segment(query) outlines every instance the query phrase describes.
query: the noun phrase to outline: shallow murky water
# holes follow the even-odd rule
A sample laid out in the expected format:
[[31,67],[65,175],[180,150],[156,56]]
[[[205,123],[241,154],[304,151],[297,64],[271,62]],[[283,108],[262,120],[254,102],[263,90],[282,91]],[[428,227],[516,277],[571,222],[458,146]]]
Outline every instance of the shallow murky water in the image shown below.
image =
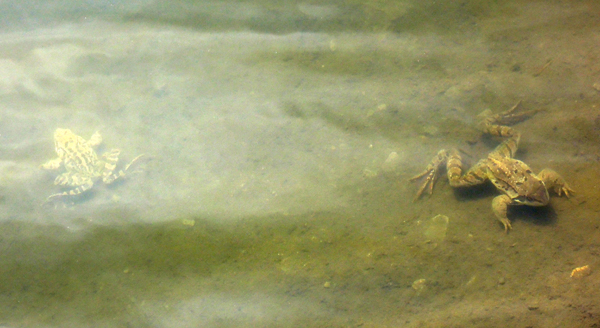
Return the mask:
[[[324,2],[130,2],[64,2],[1,4],[0,67],[0,326],[17,327],[486,327],[496,326],[591,327],[600,324],[600,309],[597,304],[600,229],[599,154],[600,61],[597,54],[599,5],[592,1],[518,2],[468,2],[364,1],[349,0]],[[506,235],[494,216],[490,203],[497,193],[491,185],[453,191],[442,174],[432,196],[413,201],[419,184],[409,182],[441,148],[458,147],[469,165],[486,156],[499,142],[481,135],[477,128],[478,114],[505,111],[520,100],[524,110],[540,109],[534,116],[513,126],[523,134],[517,156],[537,172],[549,166],[559,172],[577,192],[573,198],[553,197],[549,206],[537,208],[515,207],[508,210],[514,229]],[[52,183],[60,172],[41,170],[40,165],[55,157],[53,131],[65,127],[87,140],[98,130],[104,137],[97,154],[120,148],[120,168],[140,154],[147,156],[139,168],[109,186],[99,181],[84,194],[45,204],[48,195],[67,190]],[[570,278],[572,269],[588,265],[592,269],[583,276]]]

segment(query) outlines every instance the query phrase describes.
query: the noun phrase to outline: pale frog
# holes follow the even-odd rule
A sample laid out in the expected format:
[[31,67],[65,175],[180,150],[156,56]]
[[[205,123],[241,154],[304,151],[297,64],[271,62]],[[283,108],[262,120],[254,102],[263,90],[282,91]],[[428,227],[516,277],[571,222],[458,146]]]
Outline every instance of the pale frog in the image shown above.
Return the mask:
[[74,196],[82,193],[91,188],[95,182],[101,179],[105,184],[109,184],[120,178],[124,177],[127,171],[142,155],[138,156],[121,170],[115,172],[116,166],[120,152],[120,149],[112,149],[104,154],[99,158],[94,149],[102,142],[102,137],[98,132],[94,133],[88,142],[68,129],[59,129],[55,131],[54,136],[55,150],[58,157],[47,162],[41,165],[42,169],[54,170],[64,167],[65,172],[59,175],[55,180],[55,185],[74,187],[67,191],[50,195],[47,200],[49,201],[66,196]]

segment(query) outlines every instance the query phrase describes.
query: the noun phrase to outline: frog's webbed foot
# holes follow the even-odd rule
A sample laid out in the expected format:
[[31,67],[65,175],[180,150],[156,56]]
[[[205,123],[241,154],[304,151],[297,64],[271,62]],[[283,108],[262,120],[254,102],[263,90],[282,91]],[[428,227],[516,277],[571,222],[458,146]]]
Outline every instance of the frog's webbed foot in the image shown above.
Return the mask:
[[52,205],[55,210],[60,203],[63,207],[67,207],[67,204],[73,205],[73,201],[69,201],[72,197],[80,194],[92,188],[94,183],[92,179],[80,177],[78,176],[74,178],[69,179],[67,177],[66,175],[61,175],[56,179],[67,179],[69,180],[61,180],[60,183],[56,183],[59,185],[77,185],[76,188],[60,193],[50,195],[42,205],[44,207],[48,207]]
[[415,200],[419,199],[423,193],[427,189],[430,196],[433,191],[433,187],[437,179],[438,173],[439,168],[434,166],[430,164],[423,172],[418,175],[411,178],[410,181],[414,181],[426,176],[414,199]]
[[138,169],[139,165],[152,159],[144,154],[140,154],[142,155],[139,155],[130,162],[130,163],[126,165],[124,171],[127,172],[131,170],[134,170],[135,173]]
[[492,202],[492,207],[493,211],[497,218],[503,225],[505,229],[505,233],[512,229],[511,223],[507,216],[508,205],[512,203],[511,198],[506,195],[501,195],[494,198]]
[[51,200],[55,198],[59,198],[67,196],[75,196],[80,194],[92,188],[94,181],[90,178],[79,175],[72,175],[62,174],[57,177],[55,181],[55,185],[68,186],[74,186],[75,188],[61,193],[57,193],[49,196],[46,200]]
[[52,195],[45,200],[41,205],[42,207],[47,208],[55,209],[55,210],[59,208],[59,206],[62,208],[66,208],[75,204],[71,201],[67,202],[67,198],[64,196],[59,195],[61,194],[55,194],[57,195]]
[[514,106],[507,110],[498,114],[487,116],[483,121],[484,125],[512,125],[525,120],[536,114],[536,113],[541,110],[537,109],[524,111],[517,111],[520,107],[521,101],[519,100]]
[[426,189],[429,195],[432,195],[434,185],[438,177],[439,171],[442,166],[447,160],[449,156],[449,152],[446,150],[440,150],[423,172],[409,179],[409,181],[413,181],[418,180],[424,177],[424,181],[418,191],[414,199],[415,200],[419,199]]
[[566,181],[559,174],[553,170],[549,169],[544,169],[537,175],[544,183],[547,189],[553,191],[560,197],[563,193],[568,199],[573,192],[574,194],[574,190],[570,188]]

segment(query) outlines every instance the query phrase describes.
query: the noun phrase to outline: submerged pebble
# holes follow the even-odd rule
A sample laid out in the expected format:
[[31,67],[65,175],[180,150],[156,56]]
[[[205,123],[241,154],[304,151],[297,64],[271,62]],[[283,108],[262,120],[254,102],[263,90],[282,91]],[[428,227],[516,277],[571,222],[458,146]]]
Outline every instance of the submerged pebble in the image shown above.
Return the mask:
[[424,289],[426,285],[426,279],[418,279],[413,282],[411,286],[417,293],[418,296]]
[[439,243],[445,240],[449,219],[447,216],[439,214],[429,220],[426,224],[426,229],[424,233],[427,240],[433,243]]
[[396,171],[397,169],[400,165],[401,159],[400,155],[396,152],[391,152],[388,156],[387,158],[381,166],[381,168],[384,172],[388,173]]
[[586,266],[579,267],[572,270],[570,277],[573,278],[577,279],[585,277],[591,274],[591,267],[590,269],[589,265],[584,265]]

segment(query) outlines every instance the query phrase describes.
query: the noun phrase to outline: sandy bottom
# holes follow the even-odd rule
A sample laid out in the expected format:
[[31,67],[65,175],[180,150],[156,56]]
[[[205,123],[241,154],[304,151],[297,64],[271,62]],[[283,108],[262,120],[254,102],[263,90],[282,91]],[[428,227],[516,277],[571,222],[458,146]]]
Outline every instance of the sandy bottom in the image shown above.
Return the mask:
[[[428,5],[417,2],[347,0],[330,4],[259,2],[230,5],[220,2],[157,8],[152,4],[112,9],[110,14],[80,17],[73,10],[67,23],[35,11],[31,14],[47,17],[35,25],[11,27],[0,35],[0,284],[0,326],[19,327],[599,327],[600,323],[600,150],[600,78],[598,5],[596,1],[510,2],[489,6],[477,1]],[[504,111],[520,101],[522,110],[539,110],[534,116],[513,126],[523,134],[517,156],[536,172],[549,167],[559,172],[576,192],[571,198],[553,196],[549,207],[514,207],[508,212],[514,229],[506,235],[490,208],[497,191],[490,184],[454,191],[442,174],[431,196],[413,202],[418,185],[407,180],[422,171],[440,148],[460,148],[468,165],[484,157],[500,142],[477,131],[478,114]],[[105,139],[97,154],[120,148],[120,168],[141,153],[147,155],[141,165],[111,185],[98,181],[88,193],[47,204],[47,196],[67,189],[52,184],[58,172],[41,170],[40,165],[56,156],[52,137],[55,128],[67,128],[86,139],[98,130]],[[573,277],[571,270],[588,265]]]

